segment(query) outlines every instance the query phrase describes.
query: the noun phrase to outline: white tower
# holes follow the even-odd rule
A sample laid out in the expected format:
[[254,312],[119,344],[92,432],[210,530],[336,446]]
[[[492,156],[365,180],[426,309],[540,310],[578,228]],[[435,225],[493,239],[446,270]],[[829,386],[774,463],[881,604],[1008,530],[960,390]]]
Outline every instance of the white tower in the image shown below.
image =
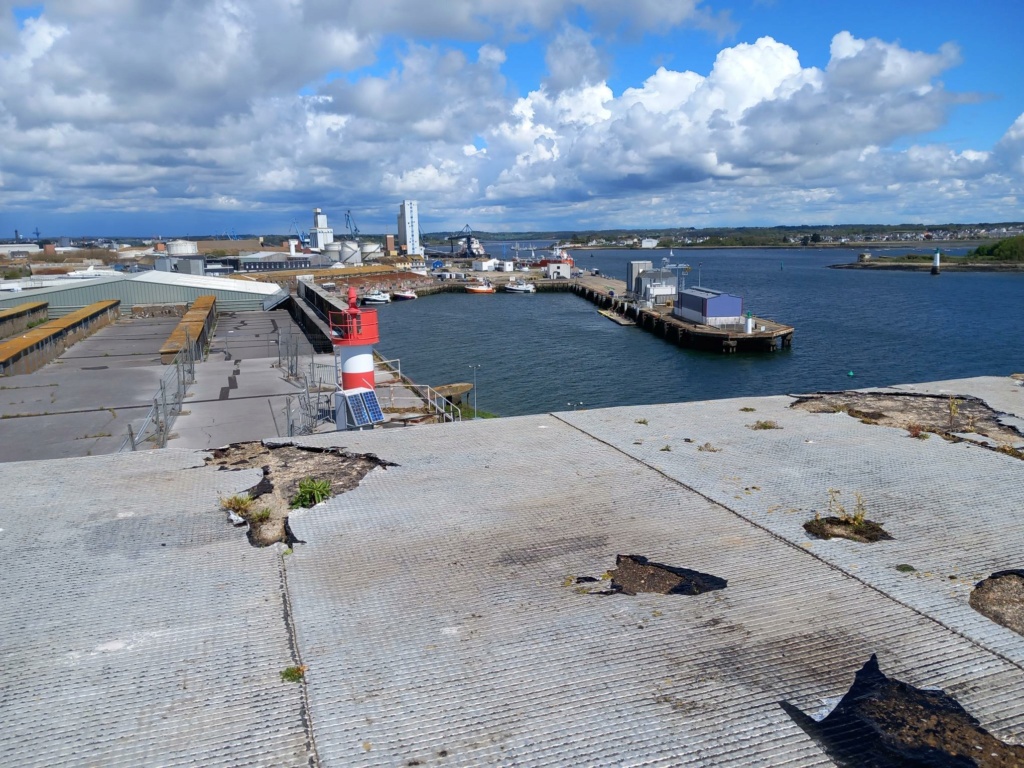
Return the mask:
[[328,226],[327,217],[319,207],[313,210],[314,216],[314,225],[309,232],[310,242],[310,248],[316,250],[324,250],[328,244],[334,242],[334,236],[333,229]]
[[406,200],[401,203],[397,220],[398,242],[399,246],[405,245],[407,254],[423,255],[419,237],[419,228],[417,206],[417,201]]

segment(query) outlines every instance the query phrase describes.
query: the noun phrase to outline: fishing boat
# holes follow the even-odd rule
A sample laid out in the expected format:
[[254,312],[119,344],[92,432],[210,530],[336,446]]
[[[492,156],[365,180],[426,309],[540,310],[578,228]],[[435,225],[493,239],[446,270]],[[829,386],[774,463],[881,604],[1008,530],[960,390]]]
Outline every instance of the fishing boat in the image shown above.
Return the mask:
[[495,293],[495,289],[493,285],[490,281],[484,281],[479,283],[468,284],[464,287],[467,293],[478,294]]
[[504,291],[509,293],[524,294],[536,292],[536,287],[533,283],[527,282],[521,279],[515,279],[517,280],[511,281],[504,286]]
[[392,299],[396,301],[404,301],[417,299],[418,297],[415,291],[410,289],[411,290],[404,290],[396,291],[391,294]]
[[389,294],[380,290],[374,290],[363,295],[361,302],[364,305],[377,305],[390,303],[391,299]]

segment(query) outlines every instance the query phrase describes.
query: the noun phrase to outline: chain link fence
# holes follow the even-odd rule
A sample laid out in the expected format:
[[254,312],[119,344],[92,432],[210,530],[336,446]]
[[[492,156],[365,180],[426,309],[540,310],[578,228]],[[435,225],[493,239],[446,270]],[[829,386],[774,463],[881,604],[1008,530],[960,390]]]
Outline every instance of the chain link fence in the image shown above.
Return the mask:
[[166,447],[168,437],[175,418],[181,413],[188,386],[195,382],[195,362],[203,355],[199,343],[194,341],[186,334],[186,342],[161,377],[159,388],[152,399],[153,403],[140,426],[134,429],[130,423],[127,428],[127,435],[118,452],[142,450]]

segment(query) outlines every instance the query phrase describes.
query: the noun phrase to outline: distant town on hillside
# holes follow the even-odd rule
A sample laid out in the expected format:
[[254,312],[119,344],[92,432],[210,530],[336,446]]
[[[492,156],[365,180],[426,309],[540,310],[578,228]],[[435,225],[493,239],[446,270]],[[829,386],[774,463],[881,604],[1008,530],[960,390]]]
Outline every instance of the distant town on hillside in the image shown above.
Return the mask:
[[[506,232],[474,229],[469,225],[456,232],[433,231],[421,233],[424,245],[442,246],[470,234],[482,241],[515,243],[552,241],[567,246],[606,248],[650,247],[652,239],[659,247],[762,247],[887,245],[953,241],[984,242],[1024,234],[1024,222],[927,225],[923,224],[879,225],[865,224],[695,228],[691,227],[595,230],[567,230]],[[61,247],[104,248],[150,245],[158,239],[107,235],[75,236],[64,235],[43,237],[36,231],[33,238],[24,237],[0,239],[0,243],[52,244]],[[267,247],[284,245],[294,233],[257,235],[252,233],[232,234],[184,234],[159,239],[164,240],[182,238],[194,241],[241,241],[258,239]],[[360,240],[383,241],[386,233],[357,233]]]

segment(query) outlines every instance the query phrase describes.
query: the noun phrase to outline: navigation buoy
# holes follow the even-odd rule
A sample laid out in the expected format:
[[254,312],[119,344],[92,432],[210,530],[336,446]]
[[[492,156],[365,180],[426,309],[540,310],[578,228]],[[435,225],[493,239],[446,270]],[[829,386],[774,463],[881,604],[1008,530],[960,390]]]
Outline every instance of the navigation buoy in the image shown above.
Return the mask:
[[852,370],[847,373],[848,377],[854,377],[854,373]]

